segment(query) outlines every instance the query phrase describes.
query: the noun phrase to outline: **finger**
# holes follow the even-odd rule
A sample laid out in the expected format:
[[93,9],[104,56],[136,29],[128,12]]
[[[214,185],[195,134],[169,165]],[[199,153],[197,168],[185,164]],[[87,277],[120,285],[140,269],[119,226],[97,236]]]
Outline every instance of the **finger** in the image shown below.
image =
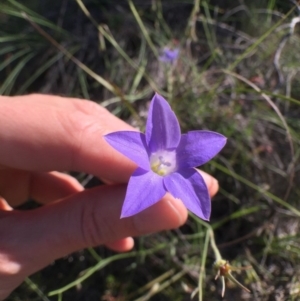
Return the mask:
[[205,172],[201,170],[198,170],[198,171],[202,176],[207,186],[210,196],[212,197],[217,193],[219,189],[219,185],[217,180],[213,177]]
[[7,203],[5,199],[0,196],[0,210],[5,211],[11,211],[12,209],[12,207]]
[[111,114],[107,110],[92,102],[75,99],[70,99],[52,96],[38,95],[10,98],[0,97],[0,110],[1,114],[0,123],[0,165],[17,169],[40,171],[58,170],[62,171],[66,170],[83,171],[117,182],[126,182],[136,166],[134,163],[110,147],[103,138],[106,133],[121,130],[132,130],[134,129]]
[[132,237],[129,237],[119,240],[107,243],[106,246],[107,247],[114,251],[119,252],[125,252],[131,250],[134,246],[134,241]]
[[129,218],[120,219],[121,209],[125,194],[126,188],[123,184],[118,186],[102,186],[89,190],[84,191],[70,197],[60,202],[50,204],[35,210],[18,213],[16,211],[18,223],[13,224],[13,228],[10,232],[10,237],[18,238],[19,247],[16,249],[18,253],[17,257],[23,262],[28,262],[28,270],[32,265],[35,269],[28,272],[31,273],[45,266],[54,260],[72,252],[86,247],[95,246],[101,244],[106,244],[112,248],[117,250],[124,249],[130,249],[132,243],[129,239],[121,240],[125,237],[135,236],[178,227],[184,223],[187,217],[187,212],[181,201],[175,199],[168,194],[160,201],[151,207],[137,215]]
[[64,198],[70,195],[78,192],[84,189],[80,183],[73,177],[69,175],[63,173],[57,172],[53,172],[45,173],[39,172],[41,173],[35,173],[32,175],[30,191],[30,197],[41,203],[45,204],[50,202]]
[[68,196],[72,194],[83,190],[83,188],[77,180],[69,175],[57,172],[28,172],[20,170],[2,170],[0,172],[0,195],[7,200],[7,201],[11,206],[15,207],[21,204],[30,198],[36,200],[37,202],[45,204]]

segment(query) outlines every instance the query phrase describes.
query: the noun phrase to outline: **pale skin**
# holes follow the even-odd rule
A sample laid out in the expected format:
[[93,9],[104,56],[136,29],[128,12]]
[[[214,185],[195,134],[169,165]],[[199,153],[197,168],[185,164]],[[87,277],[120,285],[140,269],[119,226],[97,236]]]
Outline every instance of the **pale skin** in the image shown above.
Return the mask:
[[[4,300],[24,279],[59,258],[78,250],[88,247],[102,245],[119,252],[124,252],[133,248],[134,242],[132,237],[164,230],[176,228],[185,223],[187,216],[187,211],[182,202],[167,194],[158,203],[137,215],[120,220],[120,213],[126,190],[126,183],[136,167],[134,163],[110,147],[103,138],[105,134],[116,131],[134,129],[98,105],[89,101],[45,95],[28,95],[26,96],[8,97],[0,96],[0,300]],[[79,171],[92,174],[112,184],[85,190],[75,178],[63,173],[67,171]],[[38,209],[26,211],[13,210],[15,207],[25,202],[29,197],[44,205]],[[218,181],[200,170],[212,197],[218,191]]]

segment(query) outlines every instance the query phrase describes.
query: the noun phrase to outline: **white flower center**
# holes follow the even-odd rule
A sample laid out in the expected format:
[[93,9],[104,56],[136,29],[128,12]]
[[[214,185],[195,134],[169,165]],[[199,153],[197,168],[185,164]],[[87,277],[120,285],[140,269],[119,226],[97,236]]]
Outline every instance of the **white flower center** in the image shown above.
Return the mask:
[[153,152],[150,156],[150,164],[152,171],[156,173],[161,176],[164,176],[169,174],[175,172],[177,168],[176,159],[176,151],[171,151],[161,150],[154,153]]

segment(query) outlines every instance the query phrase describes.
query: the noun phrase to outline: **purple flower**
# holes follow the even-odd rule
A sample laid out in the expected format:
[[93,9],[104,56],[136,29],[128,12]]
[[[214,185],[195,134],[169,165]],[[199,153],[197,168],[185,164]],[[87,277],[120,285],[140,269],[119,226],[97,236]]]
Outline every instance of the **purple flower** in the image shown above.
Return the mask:
[[150,105],[145,134],[139,132],[129,131],[121,131],[112,133],[104,136],[105,140],[118,151],[136,163],[138,167],[132,175],[129,181],[121,215],[121,218],[131,216],[151,206],[157,202],[164,196],[166,192],[170,192],[175,198],[181,199],[187,208],[196,215],[205,220],[209,220],[211,209],[211,202],[207,187],[201,175],[194,167],[204,164],[214,157],[224,146],[226,142],[226,138],[222,135],[218,133],[209,131],[191,131],[186,134],[181,135],[180,127],[175,114],[168,103],[162,96],[155,94]]
[[178,48],[172,49],[168,48],[164,48],[162,54],[159,56],[159,60],[163,62],[169,63],[173,63],[178,57],[179,53],[179,49]]

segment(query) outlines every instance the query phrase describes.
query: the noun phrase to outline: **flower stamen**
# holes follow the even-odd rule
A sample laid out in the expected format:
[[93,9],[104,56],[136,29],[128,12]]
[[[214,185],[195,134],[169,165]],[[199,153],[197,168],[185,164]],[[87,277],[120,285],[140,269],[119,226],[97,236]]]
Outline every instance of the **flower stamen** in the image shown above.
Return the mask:
[[157,152],[150,155],[150,162],[151,170],[157,174],[161,176],[165,176],[176,171],[176,152],[174,151],[170,151],[162,150]]

